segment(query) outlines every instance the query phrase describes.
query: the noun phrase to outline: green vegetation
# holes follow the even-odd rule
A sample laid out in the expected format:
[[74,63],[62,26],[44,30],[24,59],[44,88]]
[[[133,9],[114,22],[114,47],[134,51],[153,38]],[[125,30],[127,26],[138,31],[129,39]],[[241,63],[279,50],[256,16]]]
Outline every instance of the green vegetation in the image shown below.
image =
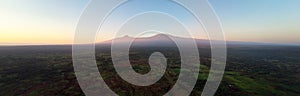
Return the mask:
[[[300,96],[300,81],[299,77],[300,71],[300,47],[278,46],[239,46],[237,47],[230,47],[228,50],[228,59],[225,73],[219,89],[215,95],[218,96]],[[79,86],[75,77],[72,63],[71,50],[71,46],[20,46],[18,47],[0,47],[0,96],[13,96],[17,95],[32,96],[40,95],[51,96],[77,96],[84,95]],[[161,95],[168,91],[175,84],[181,70],[180,67],[180,56],[177,48],[135,48],[130,51],[130,62],[134,69],[139,73],[147,73],[150,69],[147,59],[152,53],[158,51],[163,53],[167,58],[168,66],[163,78],[156,83],[148,87],[135,86],[121,79],[115,71],[113,67],[110,55],[110,50],[106,48],[97,48],[96,58],[100,73],[110,88],[121,96],[136,96],[147,95],[145,96]],[[200,72],[197,83],[191,95],[196,96],[200,95],[209,73],[210,60],[209,49],[205,48],[200,48],[201,59]]]

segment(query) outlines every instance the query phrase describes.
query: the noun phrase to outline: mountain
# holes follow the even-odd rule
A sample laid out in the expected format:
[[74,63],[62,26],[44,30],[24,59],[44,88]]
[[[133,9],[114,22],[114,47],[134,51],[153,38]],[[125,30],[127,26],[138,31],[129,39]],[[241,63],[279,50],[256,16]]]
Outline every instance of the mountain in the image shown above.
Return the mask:
[[[133,40],[132,45],[135,46],[154,46],[163,47],[174,46],[175,42],[174,44],[173,40],[178,41],[179,41],[184,44],[190,44],[194,40],[198,46],[208,46],[210,45],[210,41],[206,39],[198,39],[179,37],[167,34],[159,34],[149,37],[141,37],[137,38],[131,37],[127,35],[123,37],[117,38],[110,40],[98,43],[96,44],[101,45],[109,45],[113,42],[116,44],[121,44],[119,45],[125,44]],[[279,44],[265,43],[249,42],[231,41],[226,41],[227,45],[235,46],[236,45],[281,45]],[[214,41],[217,42],[219,41]]]

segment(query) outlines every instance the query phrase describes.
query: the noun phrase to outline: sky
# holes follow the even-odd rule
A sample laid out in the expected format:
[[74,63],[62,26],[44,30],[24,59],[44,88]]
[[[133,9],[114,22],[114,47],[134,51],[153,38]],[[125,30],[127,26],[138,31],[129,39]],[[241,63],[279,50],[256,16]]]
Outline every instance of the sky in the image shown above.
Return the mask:
[[[72,44],[76,27],[76,26],[81,14],[90,0],[0,0],[0,45],[19,44]],[[299,13],[300,5],[300,0],[209,0],[220,20],[224,30],[226,40],[231,41],[265,42],[267,43],[300,44],[300,11]],[[140,12],[155,9],[161,12],[165,12],[184,23],[188,26],[192,26],[190,30],[199,31],[203,29],[198,25],[194,18],[179,6],[170,3],[166,0],[161,1],[159,0],[151,2],[143,1],[145,3],[133,2],[137,0],[131,0],[131,2],[120,7],[114,11],[104,24],[103,31],[106,31],[97,37],[98,42],[108,40],[114,37],[111,31],[118,29],[113,27],[117,24],[122,24],[122,22],[131,16]],[[130,35],[135,36],[134,34],[129,32],[138,31],[137,29],[143,29],[146,24],[154,24],[150,21],[162,22],[155,25],[161,28],[170,31],[175,35],[181,36],[183,32],[174,29],[172,30],[170,26],[177,26],[176,23],[164,24],[163,22],[168,22],[164,15],[143,14],[144,18],[148,18],[143,22],[150,22],[143,25],[141,19],[132,19],[131,24],[123,25],[128,28],[123,28]],[[194,38],[206,38],[208,37],[201,33]],[[146,5],[152,3],[157,6],[148,6]],[[171,8],[178,9],[175,11],[167,8]],[[152,16],[158,16],[155,18]]]

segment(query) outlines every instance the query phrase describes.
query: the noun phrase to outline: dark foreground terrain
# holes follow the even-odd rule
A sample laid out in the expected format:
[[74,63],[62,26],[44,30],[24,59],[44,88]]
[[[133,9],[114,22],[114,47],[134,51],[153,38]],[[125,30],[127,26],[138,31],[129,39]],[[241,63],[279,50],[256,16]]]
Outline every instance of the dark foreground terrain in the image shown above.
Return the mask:
[[[300,96],[300,47],[288,46],[238,45],[228,47],[228,58],[225,75],[217,92],[215,95],[220,96]],[[17,95],[32,96],[73,96],[84,95],[81,90],[76,80],[74,73],[72,62],[72,46],[4,46],[0,47],[0,96],[13,96]],[[130,60],[134,69],[141,74],[148,72],[150,67],[147,62],[149,54],[158,51],[163,53],[168,59],[168,67],[167,71],[161,80],[154,85],[147,87],[134,86],[122,80],[116,73],[112,64],[109,48],[99,47],[96,54],[97,63],[101,74],[110,88],[120,95],[145,96],[161,95],[168,91],[176,81],[180,68],[180,64],[178,50],[176,47],[165,47],[161,48],[155,47],[146,47],[148,48],[139,47],[131,49],[130,54]],[[191,94],[193,96],[199,96],[206,81],[210,64],[210,49],[206,47],[200,47],[199,49],[201,57],[201,69],[196,86]]]

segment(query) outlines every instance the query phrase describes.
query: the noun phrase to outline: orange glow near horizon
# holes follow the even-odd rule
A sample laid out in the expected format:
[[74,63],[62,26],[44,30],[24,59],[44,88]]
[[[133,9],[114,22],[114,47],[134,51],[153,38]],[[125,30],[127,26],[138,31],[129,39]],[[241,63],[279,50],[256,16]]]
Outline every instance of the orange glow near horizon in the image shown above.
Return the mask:
[[[28,1],[22,0],[0,0],[0,45],[13,44],[73,44],[73,40],[77,22],[88,1],[88,0],[69,1],[67,0],[45,0],[41,1],[37,0]],[[268,1],[250,0],[242,1],[236,0],[226,5],[227,1],[221,1],[211,0],[212,5],[220,18],[225,34],[226,41],[264,42],[267,43],[272,43],[295,44],[300,45],[300,20],[299,7],[300,2],[291,0]],[[96,42],[100,42],[113,39],[113,35],[109,33],[99,33]],[[196,38],[205,39],[208,37],[204,34],[200,34],[197,36],[193,36]],[[105,30],[106,32],[110,32],[110,30]],[[245,1],[253,3],[245,3]],[[255,4],[256,7],[251,7]],[[195,27],[197,31],[198,26]],[[135,28],[141,27],[140,25]],[[127,35],[131,36],[133,35],[129,34]]]

